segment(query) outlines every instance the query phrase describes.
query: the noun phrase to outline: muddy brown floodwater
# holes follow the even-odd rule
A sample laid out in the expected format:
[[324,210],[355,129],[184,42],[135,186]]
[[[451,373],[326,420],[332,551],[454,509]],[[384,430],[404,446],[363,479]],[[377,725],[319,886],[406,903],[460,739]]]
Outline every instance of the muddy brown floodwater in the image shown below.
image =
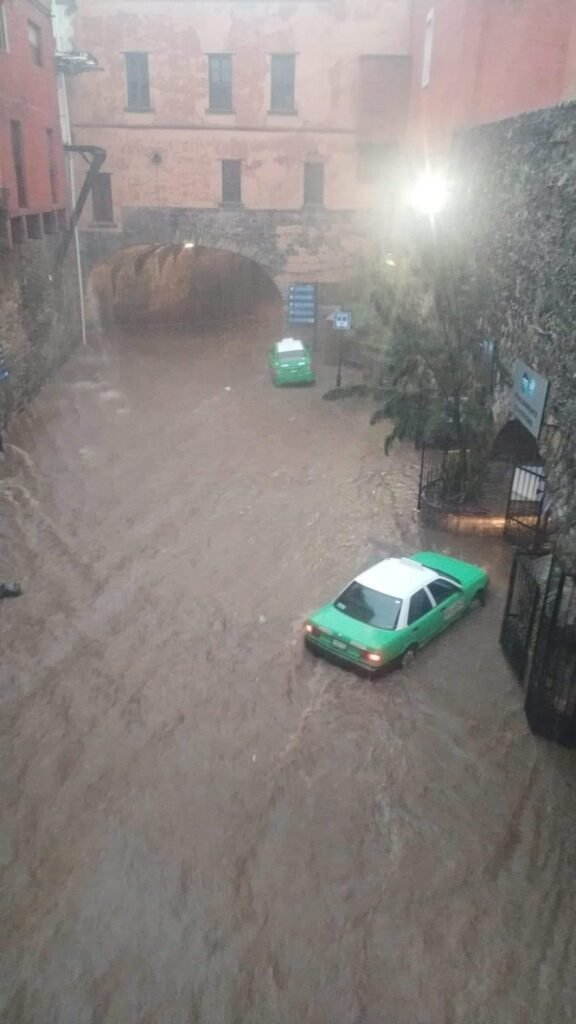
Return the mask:
[[[3,1022],[20,1024],[572,1024],[576,1016],[575,760],[572,754],[531,737],[523,717],[520,691],[502,659],[497,640],[511,552],[498,543],[421,534],[413,514],[418,459],[409,445],[384,458],[381,428],[370,428],[365,404],[322,402],[323,389],[274,390],[263,360],[271,328],[262,323],[200,337],[157,333],[110,337],[73,358],[10,429],[1,485],[2,578],[21,579],[25,596],[0,606],[2,652],[4,832],[0,851],[3,887]],[[372,684],[304,653],[299,632],[304,616],[371,560],[431,545],[487,565],[494,579],[491,601],[421,653],[413,667]]]

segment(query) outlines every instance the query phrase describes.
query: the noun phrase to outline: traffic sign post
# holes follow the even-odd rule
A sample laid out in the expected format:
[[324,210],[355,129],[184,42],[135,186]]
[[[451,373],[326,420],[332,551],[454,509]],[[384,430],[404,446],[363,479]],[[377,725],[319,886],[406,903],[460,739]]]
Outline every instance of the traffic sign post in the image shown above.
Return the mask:
[[[352,326],[352,312],[336,309],[327,319],[332,322],[333,328],[339,332],[350,331]],[[344,335],[340,333],[340,338],[338,348],[338,362],[336,382],[336,387],[340,389],[341,383],[341,373],[343,353],[343,339]]]
[[338,310],[334,315],[334,328],[337,330],[350,330],[352,318],[351,313],[347,311]]

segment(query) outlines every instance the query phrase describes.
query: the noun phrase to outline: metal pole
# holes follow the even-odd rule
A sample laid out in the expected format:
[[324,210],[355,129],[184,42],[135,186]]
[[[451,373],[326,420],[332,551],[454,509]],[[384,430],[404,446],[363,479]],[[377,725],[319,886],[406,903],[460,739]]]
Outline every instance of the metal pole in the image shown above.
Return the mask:
[[343,332],[341,329],[338,333],[339,335],[338,358],[338,363],[336,383],[336,387],[339,388],[341,387],[341,372],[342,362],[343,336]]
[[[83,347],[87,345],[87,339],[85,309],[83,272],[81,258],[78,225],[76,222],[74,229],[74,235],[77,275],[78,279],[82,342]],[[66,75],[62,74],[63,88],[65,139],[63,140],[67,145],[72,143]],[[72,209],[76,206],[76,185],[73,153],[69,154],[68,161],[69,179]]]

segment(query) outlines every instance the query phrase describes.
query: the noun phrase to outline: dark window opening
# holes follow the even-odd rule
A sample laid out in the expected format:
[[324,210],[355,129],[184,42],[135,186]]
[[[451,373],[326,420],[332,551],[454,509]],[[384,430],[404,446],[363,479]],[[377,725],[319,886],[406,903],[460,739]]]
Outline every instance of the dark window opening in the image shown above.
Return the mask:
[[28,239],[42,239],[43,235],[42,226],[42,219],[40,214],[30,214],[26,216],[27,235]]
[[432,610],[432,604],[430,598],[423,588],[411,597],[408,619],[409,626]]
[[274,54],[271,58],[271,96],[270,109],[272,113],[295,113],[295,54]]
[[232,112],[232,54],[214,54],[209,56],[209,111],[214,112]]
[[12,154],[17,188],[17,197],[19,207],[24,208],[28,205],[27,200],[26,178],[25,173],[23,144],[22,129],[21,121],[10,121]]
[[13,244],[23,244],[27,239],[26,230],[25,217],[16,217],[11,219],[11,232]]
[[386,56],[365,56],[360,58],[360,110],[365,113],[378,114],[385,108],[389,86],[388,75],[388,67],[390,58]]
[[2,0],[0,0],[0,50],[8,51],[8,36],[5,5]]
[[40,27],[36,24],[30,21],[28,23],[28,38],[31,52],[32,62],[38,66],[42,66],[43,62],[42,47],[42,40]]
[[146,111],[151,110],[148,53],[142,52],[130,52],[125,54],[126,68],[127,100],[127,109],[133,111]]
[[377,182],[383,178],[386,172],[390,172],[394,165],[395,148],[391,145],[386,143],[361,143],[358,148],[357,178],[361,183],[369,184]]
[[304,164],[304,205],[315,205],[319,206],[323,205],[324,199],[324,165],[321,163],[308,162]]
[[65,209],[61,209],[56,211],[57,223],[58,231],[62,232],[66,231],[68,227],[68,220],[67,213]]
[[52,203],[58,203],[58,175],[54,137],[54,130],[49,128],[47,131],[47,137],[49,168],[49,174]]
[[242,202],[241,191],[241,161],[237,160],[222,160],[222,204],[228,203],[239,204]]
[[382,55],[369,55],[359,58],[359,114],[361,123],[366,126],[377,127],[386,133],[386,139],[381,137],[381,141],[396,141],[402,138],[405,132],[408,114],[412,72],[410,58],[404,56]]
[[57,229],[57,225],[56,216],[54,212],[48,212],[43,214],[43,226],[44,234],[47,235],[55,234]]
[[92,195],[93,219],[95,223],[114,223],[114,217],[112,193],[111,173],[98,173],[95,178],[92,187]]
[[9,222],[6,208],[0,203],[0,239],[3,241],[7,241],[9,238]]

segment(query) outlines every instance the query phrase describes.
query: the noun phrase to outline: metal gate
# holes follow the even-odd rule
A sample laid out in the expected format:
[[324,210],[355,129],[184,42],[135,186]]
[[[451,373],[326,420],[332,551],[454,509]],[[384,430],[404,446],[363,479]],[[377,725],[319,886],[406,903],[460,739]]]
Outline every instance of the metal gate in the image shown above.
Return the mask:
[[458,449],[448,449],[432,447],[424,444],[422,448],[417,508],[421,510],[423,498],[433,503],[440,500],[446,502],[446,491],[449,487],[449,482],[457,471],[462,458],[462,452]]
[[500,636],[501,647],[512,669],[520,682],[524,683],[534,644],[538,613],[542,602],[542,586],[535,569],[535,559],[518,551],[514,559]]
[[572,748],[576,747],[576,578],[562,570],[558,562],[554,561],[549,576],[541,611],[529,677],[525,709],[530,728],[534,733]]
[[538,552],[546,546],[548,518],[545,508],[546,504],[546,475],[542,466],[524,465],[515,467],[510,490],[505,517],[504,534],[505,539],[526,551]]

